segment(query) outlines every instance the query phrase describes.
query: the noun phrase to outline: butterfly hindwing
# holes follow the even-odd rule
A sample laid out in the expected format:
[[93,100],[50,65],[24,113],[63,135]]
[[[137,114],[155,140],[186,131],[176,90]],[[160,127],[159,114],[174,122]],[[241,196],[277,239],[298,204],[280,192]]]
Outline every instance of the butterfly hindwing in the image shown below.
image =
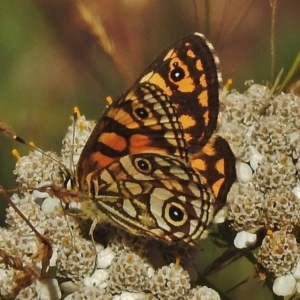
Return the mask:
[[100,211],[105,211],[116,224],[135,234],[144,235],[150,235],[169,242],[180,240],[191,243],[201,235],[211,220],[213,213],[212,209],[214,198],[212,194],[202,182],[200,174],[181,160],[175,157],[151,152],[152,153],[142,153],[125,156],[103,169],[98,170],[88,175],[87,180],[91,197]]
[[226,201],[227,194],[229,191],[236,178],[235,161],[235,157],[227,141],[220,136],[214,135],[212,139],[204,146],[200,152],[194,155],[191,160],[191,166],[195,169],[199,171],[201,175],[203,183],[210,187],[215,197],[214,208],[215,213],[219,210],[225,205]]

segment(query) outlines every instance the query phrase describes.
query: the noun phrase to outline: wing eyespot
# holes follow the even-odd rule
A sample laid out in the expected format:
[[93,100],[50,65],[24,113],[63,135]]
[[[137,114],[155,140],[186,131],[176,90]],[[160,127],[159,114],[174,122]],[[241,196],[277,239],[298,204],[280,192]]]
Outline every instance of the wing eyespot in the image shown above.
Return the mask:
[[139,107],[140,108],[136,108],[134,111],[135,114],[138,118],[143,119],[147,119],[149,117],[149,113],[145,108]]
[[184,208],[180,203],[176,202],[170,202],[166,204],[165,211],[165,217],[168,222],[172,225],[178,227],[184,225],[188,218],[187,214]]
[[177,82],[181,80],[185,77],[185,73],[183,69],[182,68],[178,66],[178,62],[177,62],[173,63],[173,65],[174,69],[170,72],[170,78],[175,82]]
[[144,174],[148,174],[152,172],[152,166],[149,160],[141,158],[136,158],[134,161],[135,168],[140,172]]

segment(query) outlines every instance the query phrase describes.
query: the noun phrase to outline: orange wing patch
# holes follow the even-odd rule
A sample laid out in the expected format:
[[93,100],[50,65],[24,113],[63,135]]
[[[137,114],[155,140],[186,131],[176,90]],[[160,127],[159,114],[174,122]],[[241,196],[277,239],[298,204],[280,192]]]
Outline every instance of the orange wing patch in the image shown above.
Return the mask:
[[208,85],[207,80],[207,79],[205,75],[203,75],[205,74],[201,75],[200,80],[200,84],[203,89],[206,89],[207,87],[207,83]]
[[202,90],[204,91],[200,93],[198,97],[198,103],[203,107],[207,107],[208,109],[208,94],[207,90]]
[[219,159],[216,163],[215,167],[218,172],[222,174],[226,173],[225,172],[225,160],[226,159],[223,158]]
[[103,143],[109,145],[110,145],[111,148],[118,151],[122,151],[126,148],[127,144],[125,138],[113,132],[107,133],[106,131],[99,136],[98,142],[101,143]]
[[182,125],[183,129],[190,128],[188,127],[192,127],[194,126],[196,122],[195,119],[191,118],[193,117],[189,115],[183,115],[180,117],[180,121]]
[[[221,189],[224,183],[225,179],[226,178],[220,178],[219,180],[215,181],[212,185],[211,189],[212,189],[214,195],[219,195]],[[223,207],[223,204],[222,205]]]
[[195,169],[199,170],[200,171],[206,171],[207,169],[207,163],[202,159],[198,158],[196,159],[192,159],[191,162],[191,166]]
[[200,59],[198,59],[196,63],[196,67],[198,71],[203,71],[203,67],[202,63]]
[[[196,58],[196,54],[190,49],[188,49],[187,54],[187,56],[192,58]],[[186,46],[188,46],[187,44]]]
[[130,137],[129,142],[131,146],[130,147],[130,154],[142,152],[149,149],[151,147],[151,143],[152,141],[150,137],[146,135],[139,134],[135,134]]

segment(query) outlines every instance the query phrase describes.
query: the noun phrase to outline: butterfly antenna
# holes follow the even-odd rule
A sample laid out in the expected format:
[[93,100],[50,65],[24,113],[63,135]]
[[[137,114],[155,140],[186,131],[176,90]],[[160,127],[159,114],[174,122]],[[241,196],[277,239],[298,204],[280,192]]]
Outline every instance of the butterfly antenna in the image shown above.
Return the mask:
[[[39,152],[50,159],[58,164],[64,173],[65,175],[70,176],[70,172],[66,167],[65,165],[64,165],[58,160],[46,153],[41,149],[35,146],[34,143],[30,142],[28,142],[19,136],[17,135],[12,135],[12,138],[16,141],[31,148],[31,149]],[[14,155],[14,150],[13,153]]]
[[[27,146],[30,148],[39,152],[50,159],[58,164],[62,172],[67,179],[72,177],[71,174],[70,169],[69,171],[63,163],[50,155],[46,153],[41,149],[35,146],[33,142],[28,142],[19,136],[14,133],[13,129],[4,122],[0,120],[0,132],[1,132],[5,135],[10,137],[19,143]],[[14,149],[12,152],[14,156],[16,156],[19,160],[20,156],[17,151],[17,150]]]
[[72,171],[73,175],[75,173],[75,169],[76,167],[74,163],[74,154],[75,144],[76,126],[77,122],[80,117],[80,112],[78,108],[79,107],[74,107],[73,116],[73,127],[72,142],[71,149],[72,149],[70,157],[70,164]]

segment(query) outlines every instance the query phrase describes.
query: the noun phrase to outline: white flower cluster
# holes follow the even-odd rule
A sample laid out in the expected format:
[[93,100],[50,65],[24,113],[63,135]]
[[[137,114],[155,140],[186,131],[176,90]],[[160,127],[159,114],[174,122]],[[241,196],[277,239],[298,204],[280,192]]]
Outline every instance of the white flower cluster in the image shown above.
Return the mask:
[[[228,211],[227,217],[233,229],[238,232],[235,241],[236,247],[243,248],[261,242],[258,254],[258,261],[265,270],[276,278],[273,289],[277,295],[290,296],[296,293],[300,294],[299,270],[300,266],[300,246],[298,240],[298,235],[300,223],[300,182],[299,178],[300,162],[300,97],[293,94],[281,94],[277,96],[272,95],[269,89],[264,86],[253,84],[243,95],[235,91],[221,95],[224,108],[219,133],[228,141],[237,160],[236,166],[238,181],[232,187],[227,197]],[[263,241],[258,241],[258,232],[260,236],[264,233]]]
[[[62,158],[51,152],[42,153],[38,151],[32,151],[28,156],[19,157],[15,171],[16,179],[22,188],[22,192],[14,194],[11,198],[25,216],[38,231],[44,237],[49,241],[53,252],[48,261],[45,246],[26,224],[14,209],[9,208],[7,212],[7,228],[1,228],[0,255],[0,299],[61,299],[62,294],[67,295],[65,299],[112,299],[116,300],[145,299],[220,299],[219,295],[213,290],[206,287],[191,288],[191,279],[189,273],[195,274],[191,261],[182,257],[181,262],[184,268],[177,264],[167,262],[164,257],[164,247],[157,241],[140,237],[133,237],[119,230],[104,226],[97,226],[93,233],[96,244],[91,243],[89,234],[90,224],[74,215],[66,215],[63,203],[55,197],[48,194],[44,188],[55,185],[56,195],[63,186],[62,168],[59,163],[69,166],[71,160],[76,164],[82,149],[94,126],[93,122],[88,121],[82,116],[76,121],[76,127],[70,126],[63,142]],[[43,264],[48,263],[48,279],[43,276]],[[176,257],[166,254],[174,262]]]

